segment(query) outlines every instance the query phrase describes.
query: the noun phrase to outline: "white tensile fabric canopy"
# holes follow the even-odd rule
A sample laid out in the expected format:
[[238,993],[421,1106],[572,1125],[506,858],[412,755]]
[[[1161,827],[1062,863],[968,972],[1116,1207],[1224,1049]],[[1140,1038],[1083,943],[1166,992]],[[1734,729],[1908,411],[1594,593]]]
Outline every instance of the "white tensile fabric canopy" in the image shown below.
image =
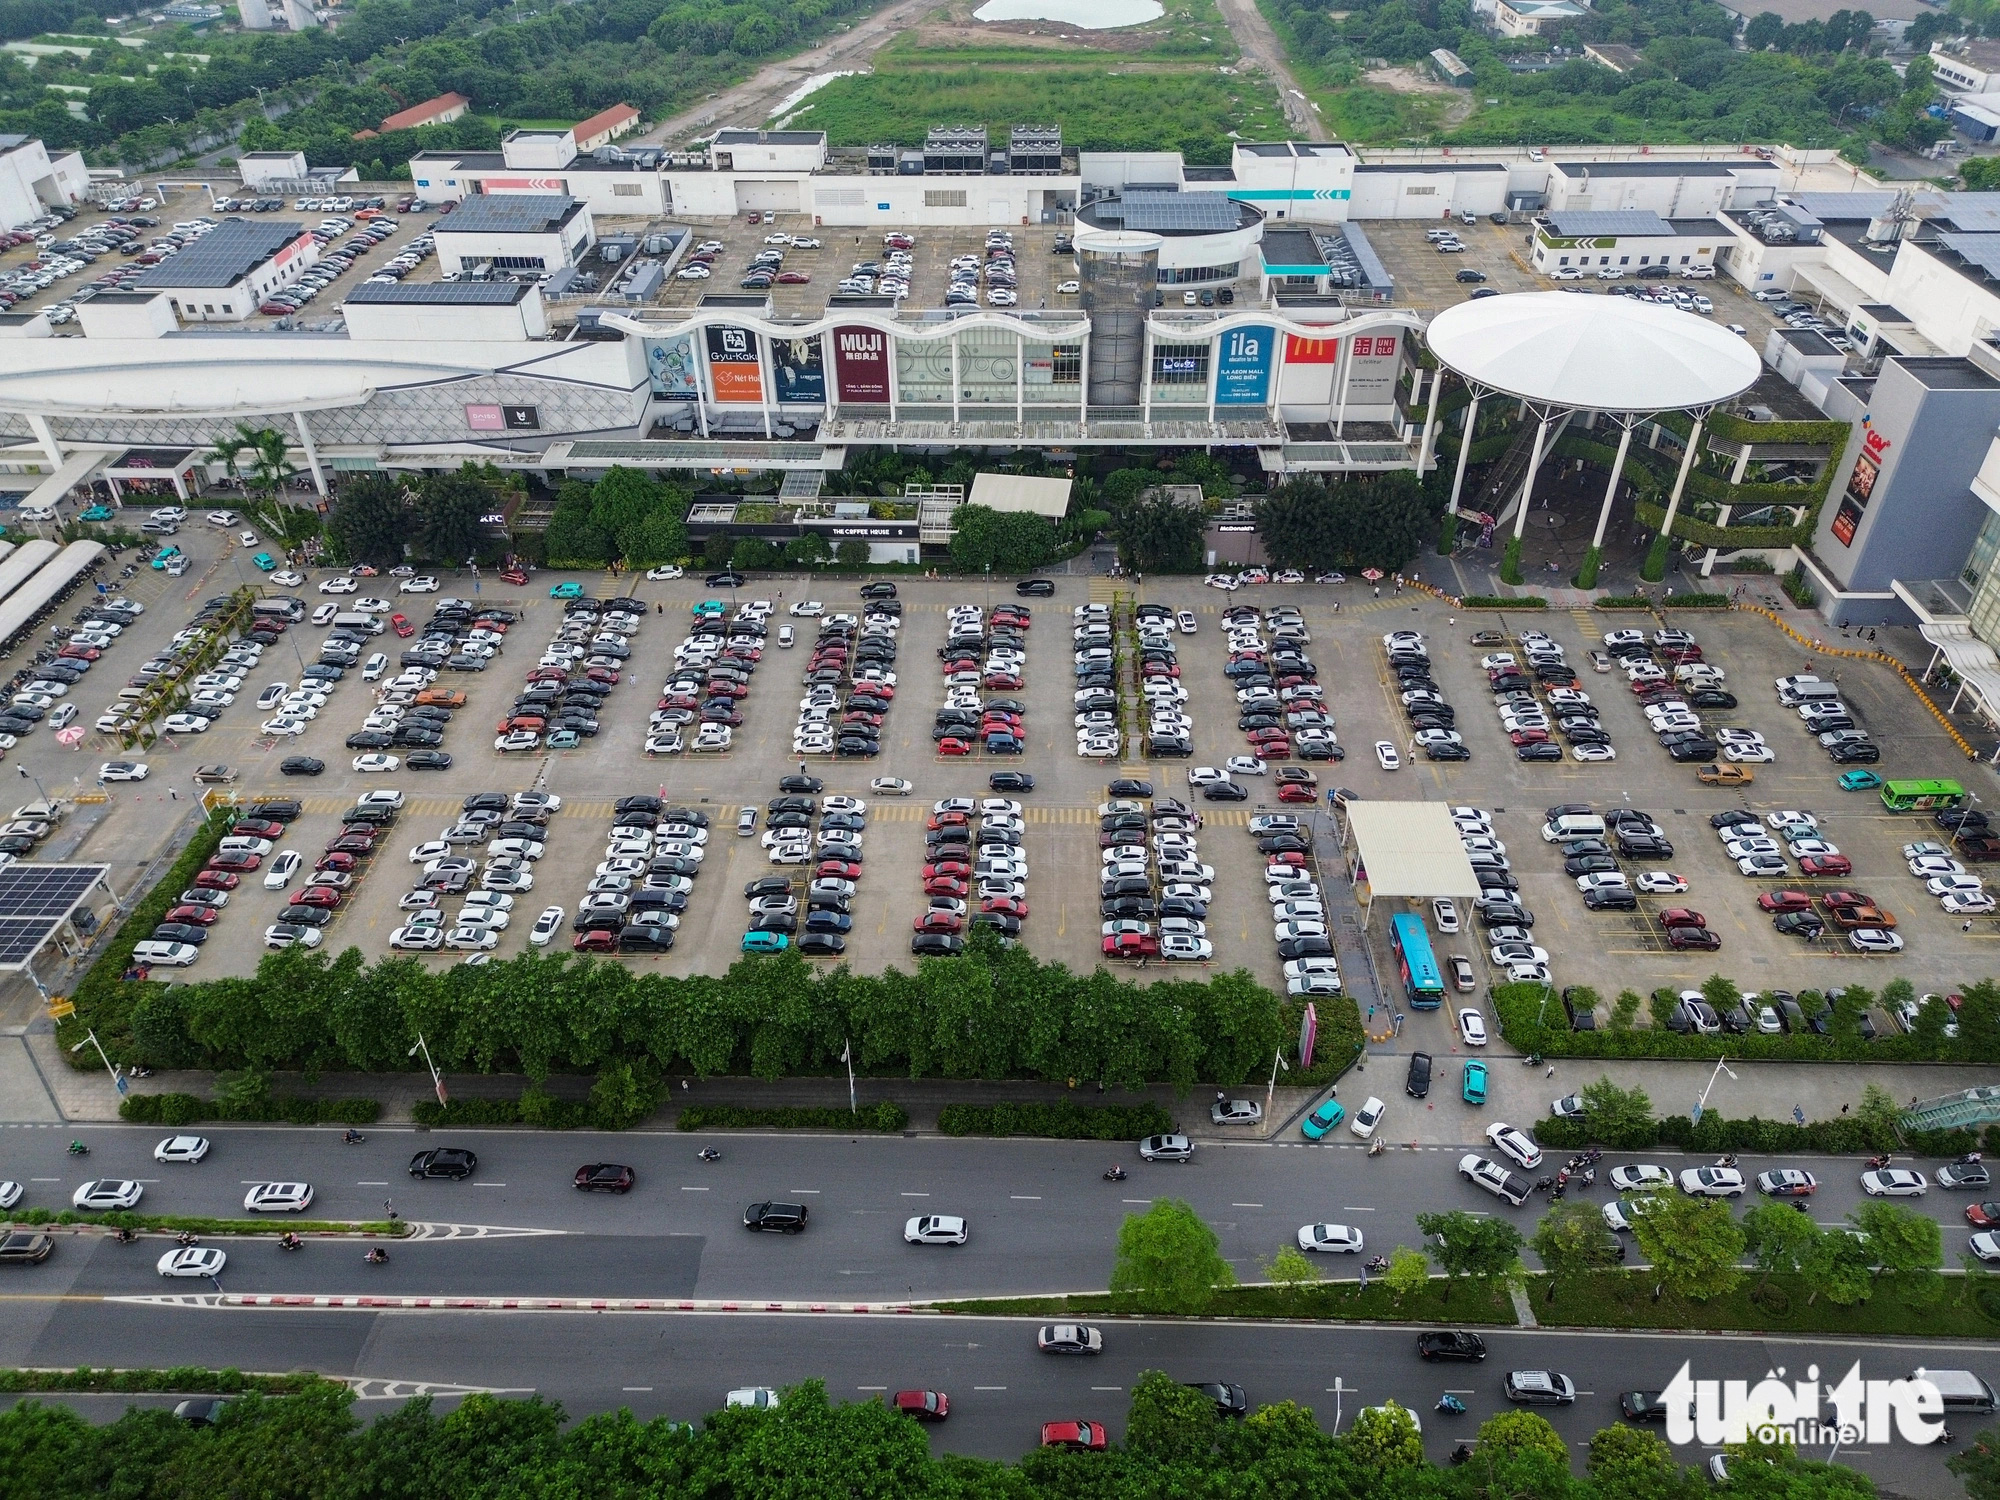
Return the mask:
[[1748,389],[1760,375],[1761,362],[1747,340],[1698,315],[1617,295],[1584,295],[1555,291],[1498,295],[1449,307],[1430,322],[1424,338],[1439,360],[1470,383],[1536,404],[1571,410],[1644,413],[1711,407]]
[[1371,901],[1382,897],[1433,898],[1472,898],[1481,891],[1446,803],[1360,800],[1346,804],[1349,835],[1355,842],[1359,864],[1365,871]]

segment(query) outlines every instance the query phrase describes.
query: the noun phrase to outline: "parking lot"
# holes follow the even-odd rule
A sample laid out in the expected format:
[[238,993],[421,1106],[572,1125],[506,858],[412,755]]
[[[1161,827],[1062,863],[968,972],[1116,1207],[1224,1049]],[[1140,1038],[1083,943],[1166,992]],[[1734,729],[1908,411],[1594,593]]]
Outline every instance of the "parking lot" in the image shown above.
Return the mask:
[[[1244,752],[1219,618],[1230,604],[1292,604],[1302,615],[1346,761],[1316,763],[1322,790],[1342,785],[1364,798],[1429,798],[1488,810],[1558,985],[1589,984],[1608,1001],[1622,989],[1693,985],[1719,970],[1747,990],[1807,989],[1908,977],[1920,992],[1955,987],[1986,972],[2000,923],[1979,915],[1968,934],[1906,870],[1899,846],[1938,834],[1925,817],[1887,814],[1874,792],[1841,792],[1833,764],[1769,686],[1775,678],[1820,669],[1884,746],[1884,777],[1956,775],[1975,791],[1984,784],[1899,680],[1869,663],[1822,664],[1755,615],[1700,611],[1684,617],[1741,702],[1713,720],[1762,732],[1776,756],[1746,788],[1705,787],[1660,749],[1619,673],[1593,673],[1589,654],[1606,629],[1659,623],[1644,616],[1576,613],[1470,617],[1427,597],[1377,597],[1363,584],[1250,587],[1226,597],[1190,579],[1146,583],[1142,601],[1194,612],[1197,631],[1178,640],[1192,753],[1189,760],[1081,759],[1072,743],[1071,609],[1113,597],[1111,579],[1061,578],[1053,598],[1016,601],[1008,583],[902,583],[898,696],[873,759],[806,758],[827,792],[865,799],[863,851],[845,957],[863,970],[910,962],[911,926],[927,903],[915,877],[933,802],[984,795],[993,770],[1030,772],[1019,845],[1027,864],[1023,940],[1040,956],[1086,970],[1099,961],[1098,807],[1113,776],[1143,777],[1202,812],[1198,858],[1216,869],[1207,928],[1215,963],[1282,984],[1251,817],[1280,810],[1274,778],[1241,776],[1249,801],[1206,804],[1188,789],[1187,770]],[[759,837],[737,836],[738,809],[766,805],[800,763],[789,740],[813,632],[782,649],[772,629],[727,753],[647,756],[648,718],[695,604],[770,599],[774,628],[802,596],[858,613],[853,582],[781,577],[713,591],[698,580],[579,579],[595,595],[633,594],[651,606],[592,737],[557,752],[496,753],[494,731],[564,616],[549,590],[561,575],[536,575],[528,588],[446,574],[439,595],[400,596],[390,578],[359,581],[421,626],[436,599],[455,595],[517,616],[487,670],[444,673],[436,686],[468,696],[442,731],[449,769],[356,773],[345,742],[373,709],[374,687],[350,671],[296,739],[263,734],[254,700],[265,683],[296,682],[325,632],[303,623],[280,636],[211,729],[149,750],[150,779],[109,789],[114,800],[76,857],[115,847],[122,865],[162,837],[198,763],[229,763],[242,798],[299,797],[304,808],[279,843],[314,860],[362,792],[396,788],[405,804],[325,929],[327,945],[384,954],[417,871],[407,850],[441,835],[475,792],[546,791],[562,798],[495,955],[523,952],[535,914],[553,904],[574,915],[594,876],[619,797],[650,794],[706,813],[709,839],[670,953],[622,960],[672,973],[718,972],[737,955],[747,923],[744,886],[777,873]],[[931,743],[932,714],[945,695],[934,674],[951,605],[1021,602],[1032,610],[1021,689],[1024,754],[941,759]],[[1618,755],[1602,763],[1520,762],[1495,716],[1473,630],[1515,631],[1527,618],[1565,647]],[[1639,809],[1659,822],[1675,853],[1625,867],[1673,871],[1687,891],[1640,897],[1637,912],[1588,912],[1558,850],[1539,836],[1547,808],[1561,803]],[[246,570],[242,552],[195,524],[175,539],[196,561],[185,579],[145,570],[133,594],[153,607],[106,659],[106,681],[77,689],[92,715],[105,689]],[[1715,812],[1806,810],[1854,865],[1840,881],[1743,877],[1708,823]],[[1755,903],[1761,891],[1858,889],[1896,917],[1906,950],[1890,957],[1856,954],[1833,929],[1817,944],[1780,934]],[[1423,632],[1440,690],[1456,707],[1469,761],[1435,764],[1417,754],[1380,646],[1390,628]],[[188,977],[250,973],[263,953],[262,934],[288,898],[247,872]],[[52,789],[85,788],[116,746],[94,733],[72,752],[30,741],[11,753]],[[1669,948],[1660,912],[1698,910],[1723,945],[1717,953]],[[1476,924],[1456,936],[1433,933],[1439,957],[1470,956],[1480,997],[1498,978]],[[1407,1018],[1411,1044],[1452,1048],[1448,1010]],[[1351,912],[1322,814],[1320,860],[1339,921]],[[1383,912],[1371,920],[1376,970],[1395,986]],[[290,754],[323,760],[318,778],[278,774]],[[358,596],[320,596],[321,571],[291,593],[352,608]],[[878,797],[868,783],[886,775],[909,780],[909,797]],[[1383,771],[1371,747],[1380,739],[1401,748],[1401,769]],[[1342,970],[1354,976],[1359,928],[1341,930]],[[1151,963],[1138,978],[1199,971]]]

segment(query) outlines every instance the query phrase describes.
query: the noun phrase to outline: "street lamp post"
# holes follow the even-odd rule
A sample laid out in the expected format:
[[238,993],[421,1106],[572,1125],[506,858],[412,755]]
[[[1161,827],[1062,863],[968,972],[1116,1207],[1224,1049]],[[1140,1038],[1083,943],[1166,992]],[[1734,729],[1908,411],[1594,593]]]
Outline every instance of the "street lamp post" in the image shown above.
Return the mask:
[[440,1106],[448,1104],[447,1091],[440,1073],[433,1060],[423,1037],[419,1032],[415,1044],[410,1048],[407,1055],[414,1058],[420,1050],[433,1079],[434,1087]]
[[37,777],[33,775],[25,765],[21,765],[16,768],[24,779],[29,779],[36,786],[39,797],[44,805],[52,805],[51,800]]
[[1726,1058],[1719,1058],[1708,1082],[1698,1099],[1693,1109],[1691,1123],[1698,1124],[1704,1112],[1707,1098],[1715,1083],[1721,1074],[1727,1073],[1733,1081],[1737,1081],[1737,1076],[1728,1067]]
[[94,1029],[88,1032],[85,1039],[71,1046],[70,1050],[73,1054],[80,1051],[86,1046],[94,1047],[113,1079],[116,1090],[121,1096],[128,1092],[129,1086],[127,1079],[117,1066],[112,1063],[95,1034]]

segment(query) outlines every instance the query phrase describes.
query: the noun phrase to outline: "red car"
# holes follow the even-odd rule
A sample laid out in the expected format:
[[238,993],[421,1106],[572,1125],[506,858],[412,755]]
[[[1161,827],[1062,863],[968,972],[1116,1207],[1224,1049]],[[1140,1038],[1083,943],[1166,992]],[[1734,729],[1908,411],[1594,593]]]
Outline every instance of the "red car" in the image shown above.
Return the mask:
[[1306,863],[1306,857],[1302,852],[1293,851],[1266,855],[1267,866],[1287,865],[1293,868],[1303,868]]
[[921,892],[927,896],[947,896],[964,899],[968,888],[965,880],[949,876],[935,876],[925,880]]
[[2000,1203],[1984,1202],[1968,1205],[1964,1211],[1965,1221],[1974,1228],[1983,1229],[1990,1229],[2000,1225]]
[[998,913],[1025,919],[1029,913],[1028,903],[1021,897],[994,897],[983,900],[980,909],[982,913]]
[[240,885],[240,877],[234,873],[213,869],[205,869],[194,876],[193,883],[195,887],[212,890],[233,891]]
[[1821,904],[1828,910],[1849,906],[1871,906],[1877,904],[1871,896],[1854,890],[1841,889],[1825,893],[1819,899]]
[[162,920],[172,923],[187,923],[205,926],[213,925],[219,917],[219,911],[211,907],[200,905],[180,905],[170,909]]
[[858,880],[863,872],[859,864],[840,860],[824,860],[815,869],[813,878],[828,878],[850,880]]
[[937,1422],[946,1420],[949,1414],[949,1400],[944,1392],[924,1390],[907,1390],[894,1393],[890,1400],[891,1409],[922,1422]]
[[1806,876],[1820,878],[1848,876],[1852,873],[1851,859],[1843,855],[1803,856],[1800,861],[1801,872]]
[[1707,926],[1705,916],[1699,912],[1684,908],[1667,909],[1659,914],[1659,919],[1664,928],[1682,927],[1703,928]]
[[1092,1451],[1103,1451],[1108,1441],[1106,1429],[1102,1424],[1085,1421],[1061,1421],[1041,1424],[1041,1443],[1043,1447],[1067,1448]]
[[970,873],[970,866],[963,861],[952,859],[942,859],[923,865],[920,877],[927,881],[938,877],[953,878],[967,877]]
[[576,934],[573,943],[573,952],[608,952],[617,949],[618,933],[602,930],[591,930]]
[[586,680],[608,686],[617,685],[620,679],[619,673],[610,669],[599,667],[588,668],[585,674]]
[[527,574],[521,570],[512,568],[503,570],[500,574],[502,581],[516,585],[525,585],[527,581]]
[[1103,956],[1115,958],[1133,958],[1157,956],[1159,949],[1157,940],[1149,935],[1128,933],[1104,937],[1100,943]]
[[328,886],[310,885],[297,892],[291,899],[290,905],[323,907],[329,909],[338,907],[344,899],[343,893]]
[[415,632],[415,628],[402,613],[392,613],[389,622],[396,635],[405,638],[412,636]]
[[778,284],[801,285],[810,283],[811,278],[808,273],[798,272],[782,272],[774,279]]
[[1023,680],[1017,675],[1005,673],[993,673],[982,678],[982,685],[990,690],[1019,691],[1024,687]]
[[1311,804],[1316,801],[1316,792],[1312,787],[1299,783],[1283,783],[1279,785],[1277,799],[1281,803],[1298,803]]
[[1807,893],[1794,890],[1778,890],[1760,895],[1757,899],[1758,906],[1767,913],[1783,913],[1810,910],[1812,906],[1812,898]]
[[963,926],[961,918],[951,912],[932,910],[919,915],[913,922],[913,933],[959,933]]
[[58,656],[74,660],[97,661],[103,653],[97,648],[72,643],[63,647]]
[[948,811],[931,815],[926,824],[927,830],[934,831],[946,827],[960,827],[967,826],[969,822],[969,814],[957,811]]
[[1523,729],[1510,732],[1509,741],[1516,746],[1547,742],[1550,738],[1548,731],[1537,729]]
[[1691,949],[1706,951],[1718,951],[1722,945],[1719,935],[1705,928],[1688,926],[1672,926],[1665,931],[1670,948],[1678,950]]
[[268,820],[246,819],[236,823],[231,830],[232,836],[253,837],[272,840],[281,840],[285,833],[285,825]]
[[936,753],[941,756],[964,757],[971,753],[970,745],[963,739],[949,737],[938,742],[936,746]]
[[221,871],[248,872],[257,870],[261,864],[261,856],[249,853],[223,852],[211,857],[207,865],[207,869]]
[[1288,738],[1281,734],[1274,738],[1250,741],[1252,753],[1268,761],[1288,760],[1291,756],[1291,746]]
[[372,853],[374,840],[371,834],[353,833],[344,833],[326,845],[326,853],[342,853],[359,855]]
[[358,865],[358,861],[354,855],[349,853],[326,853],[316,862],[315,870],[348,873],[354,872]]

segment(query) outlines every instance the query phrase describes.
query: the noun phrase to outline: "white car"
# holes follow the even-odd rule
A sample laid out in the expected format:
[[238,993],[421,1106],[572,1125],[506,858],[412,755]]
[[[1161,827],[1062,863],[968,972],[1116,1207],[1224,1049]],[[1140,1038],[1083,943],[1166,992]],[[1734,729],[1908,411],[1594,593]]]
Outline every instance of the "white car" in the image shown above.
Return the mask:
[[319,583],[318,588],[319,593],[330,595],[342,595],[358,593],[359,585],[353,578],[337,576]]
[[198,1163],[204,1159],[210,1148],[210,1143],[206,1138],[194,1135],[177,1135],[163,1140],[156,1145],[153,1154],[155,1160],[164,1163]]
[[355,757],[352,763],[352,769],[358,773],[373,773],[394,772],[400,768],[400,758],[394,755],[381,753],[365,753]]
[[1569,752],[1572,759],[1579,762],[1596,763],[1613,761],[1617,758],[1615,750],[1612,746],[1604,744],[1571,745]]
[[736,1388],[728,1392],[725,1399],[725,1407],[738,1407],[754,1409],[777,1409],[780,1404],[779,1392],[769,1387]]
[[205,733],[213,722],[210,718],[190,713],[176,713],[166,718],[162,723],[163,732],[174,734],[194,734]]
[[1904,939],[1898,933],[1879,928],[1860,928],[1849,932],[1848,937],[1851,947],[1859,952],[1874,952],[1891,953],[1903,951]]
[[1652,1164],[1633,1164],[1614,1167],[1608,1176],[1612,1186],[1621,1191],[1649,1192],[1672,1185],[1675,1177],[1666,1167]]
[[1921,878],[1952,876],[1961,876],[1967,873],[1965,867],[1956,861],[1942,856],[1922,856],[1909,859],[1908,868],[1912,875]]
[[669,581],[683,577],[683,571],[679,566],[666,565],[649,569],[645,576],[648,581]]
[[1745,1180],[1742,1172],[1734,1168],[1710,1166],[1682,1170],[1678,1176],[1678,1184],[1682,1192],[1692,1196],[1715,1197],[1739,1197],[1745,1189]]
[[909,796],[913,790],[913,784],[905,779],[894,777],[879,777],[871,780],[869,788],[875,794],[893,796]]
[[149,765],[143,762],[116,761],[101,764],[98,776],[100,780],[106,782],[144,781],[149,773]]
[[266,927],[264,934],[265,947],[276,949],[298,946],[313,948],[320,946],[323,940],[322,930],[318,927],[279,923]]
[[254,1212],[301,1212],[312,1204],[314,1194],[311,1185],[302,1181],[253,1184],[242,1202],[244,1210]]
[[1989,913],[1996,909],[1996,899],[1983,891],[1965,892],[1954,891],[1941,896],[1941,906],[1945,912],[1955,915],[1973,915]]
[[529,945],[546,947],[561,929],[566,915],[565,908],[556,904],[542,911],[528,934]]
[[1690,888],[1686,879],[1670,872],[1658,871],[1648,871],[1640,874],[1634,882],[1638,891],[1659,894],[1679,894],[1685,892]]
[[441,929],[435,926],[407,926],[396,929],[390,936],[389,944],[392,949],[412,951],[433,951],[442,947],[443,937]]
[[1482,1014],[1477,1009],[1467,1008],[1458,1012],[1458,1022],[1461,1038],[1467,1046],[1480,1047],[1487,1045],[1488,1037]]
[[1385,1112],[1386,1106],[1380,1098],[1370,1096],[1350,1120],[1350,1131],[1364,1140],[1372,1137]]
[[1860,1181],[1863,1191],[1870,1196],[1924,1196],[1929,1184],[1926,1174],[1919,1170],[1890,1168],[1863,1172]]
[[1383,770],[1393,772],[1400,768],[1400,757],[1394,745],[1386,741],[1377,741],[1374,746],[1374,752],[1379,764]]
[[932,1245],[964,1245],[968,1238],[966,1222],[962,1217],[938,1215],[911,1217],[906,1223],[904,1234],[906,1243]]
[[1232,776],[1241,775],[1264,776],[1267,772],[1267,763],[1260,758],[1245,755],[1230,757],[1225,763],[1224,770]]
[[143,1194],[143,1186],[138,1182],[126,1180],[93,1180],[82,1183],[72,1196],[73,1208],[80,1210],[128,1210],[137,1206]]
[[1364,1248],[1363,1232],[1351,1226],[1329,1223],[1315,1223],[1301,1226],[1296,1237],[1300,1250],[1311,1252],[1359,1254]]
[[1486,1129],[1486,1137],[1495,1148],[1524,1168],[1533,1170],[1542,1163],[1542,1152],[1527,1133],[1504,1122],[1497,1122]]
[[174,1249],[161,1256],[157,1263],[158,1274],[164,1277],[212,1278],[220,1273],[227,1261],[227,1252],[215,1247],[200,1246]]
[[407,594],[428,593],[436,593],[441,588],[438,579],[429,575],[419,575],[404,580],[399,586],[399,592]]
[[266,890],[283,891],[302,864],[302,857],[297,851],[288,849],[279,853],[265,873],[263,883]]
[[1983,890],[1983,882],[1980,878],[1967,874],[1932,877],[1925,882],[1926,893],[1940,898],[1947,895],[1968,896],[1980,894]]

